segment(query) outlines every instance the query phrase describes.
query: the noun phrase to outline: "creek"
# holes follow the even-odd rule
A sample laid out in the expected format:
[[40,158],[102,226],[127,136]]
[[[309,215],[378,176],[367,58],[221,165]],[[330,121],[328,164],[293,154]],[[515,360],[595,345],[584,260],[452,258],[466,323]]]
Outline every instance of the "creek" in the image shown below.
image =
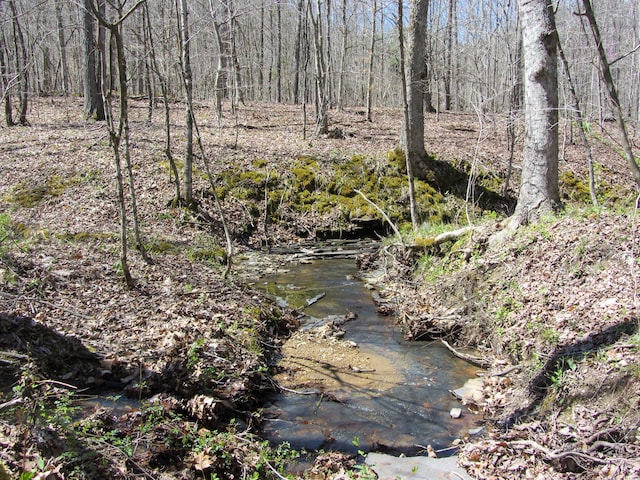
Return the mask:
[[[370,289],[355,277],[357,273],[354,259],[333,258],[301,263],[286,264],[279,270],[261,278],[255,286],[281,302],[304,312],[301,322],[302,336],[338,319],[350,318],[339,326],[343,350],[335,349],[336,338],[320,339],[319,344],[301,339],[300,334],[295,334],[288,342],[296,342],[295,355],[283,358],[282,367],[293,371],[307,369],[306,381],[268,399],[264,412],[264,436],[274,443],[289,442],[292,447],[312,451],[322,449],[355,453],[359,451],[379,451],[410,454],[423,453],[427,444],[437,450],[449,448],[453,439],[465,437],[478,423],[479,419],[463,407],[450,393],[476,375],[478,369],[455,357],[440,345],[426,342],[405,341],[394,319],[379,314]],[[449,414],[452,408],[462,408],[462,417],[453,420]],[[360,359],[368,368],[359,368]],[[314,350],[330,352],[323,356]],[[345,354],[349,360],[340,359]]]

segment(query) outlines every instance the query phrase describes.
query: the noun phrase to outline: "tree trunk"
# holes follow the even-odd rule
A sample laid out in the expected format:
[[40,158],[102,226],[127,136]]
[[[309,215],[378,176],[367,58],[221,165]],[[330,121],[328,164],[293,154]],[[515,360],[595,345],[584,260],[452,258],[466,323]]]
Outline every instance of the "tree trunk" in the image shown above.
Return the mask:
[[347,23],[347,0],[342,0],[342,38],[340,62],[340,66],[338,86],[338,107],[341,111],[344,106],[344,84],[345,76],[346,56],[348,36]]
[[595,180],[594,167],[591,148],[586,133],[586,127],[577,93],[566,56],[562,47],[560,40],[558,40],[558,53],[564,68],[570,93],[573,108],[578,121],[578,128],[585,151],[589,175],[589,187],[591,199],[594,206],[598,204],[595,186]]
[[58,31],[58,45],[60,48],[60,72],[62,79],[62,92],[66,97],[69,93],[69,63],[67,60],[67,43],[64,37],[64,24],[62,20],[62,0],[53,0],[56,13],[56,27]]
[[276,103],[282,103],[282,31],[281,4],[278,0],[276,3],[276,15],[277,21],[276,25],[277,31],[277,38],[276,61]]
[[[151,261],[146,252],[142,239],[139,221],[136,192],[131,159],[130,138],[130,128],[128,118],[128,79],[124,43],[122,35],[122,24],[129,15],[145,1],[139,0],[125,15],[119,7],[117,20],[113,23],[107,22],[103,10],[98,10],[92,5],[93,13],[98,19],[101,25],[109,30],[112,44],[116,56],[115,61],[117,72],[110,72],[110,77],[117,77],[117,87],[119,91],[119,114],[117,128],[114,122],[111,103],[109,99],[112,91],[105,89],[104,84],[102,94],[106,101],[106,117],[115,161],[118,190],[118,197],[121,204],[121,264],[126,284],[130,289],[135,285],[129,270],[127,258],[126,210],[123,186],[120,147],[124,139],[124,158],[129,186],[129,194],[136,245],[145,261]],[[109,64],[112,69],[114,64],[110,61]],[[102,62],[104,67],[108,62]],[[103,77],[107,73],[103,71]]]
[[294,66],[295,70],[293,84],[293,100],[295,104],[299,104],[301,101],[299,91],[300,93],[300,75],[302,34],[303,19],[306,12],[304,11],[305,5],[304,0],[298,0],[297,7],[296,29],[294,49]]
[[372,123],[372,107],[373,85],[374,78],[373,71],[375,54],[377,9],[377,0],[372,0],[372,28],[369,53],[368,76],[366,102],[366,120]]
[[456,13],[456,0],[449,0],[448,13],[445,38],[446,44],[446,62],[444,74],[444,92],[445,98],[444,109],[447,111],[451,109],[452,97],[452,88],[454,45],[454,26]]
[[[9,73],[5,52],[6,47],[5,42],[5,36],[0,33],[0,78],[1,94],[0,98],[4,104],[5,124],[9,127],[15,126],[15,123],[13,119],[13,110],[11,101]],[[2,5],[0,1],[0,14]]]
[[94,16],[92,12],[91,0],[84,0],[83,7],[83,44],[84,48],[83,55],[84,62],[83,67],[84,107],[85,118],[94,118],[97,120],[104,120],[105,116],[103,100],[101,93],[101,87],[98,81],[99,76],[97,61],[97,47],[95,39],[95,33]]
[[18,124],[25,126],[29,125],[27,118],[28,103],[29,73],[26,44],[20,23],[18,13],[14,1],[10,0],[9,4],[12,14],[12,19],[15,45],[16,49],[16,62],[19,88],[18,97]]
[[221,30],[224,24],[218,24],[213,16],[213,10],[212,12],[213,25],[215,37],[218,49],[218,59],[216,71],[214,79],[215,103],[215,107],[218,123],[221,125],[223,114],[223,108],[222,104],[226,89],[227,81],[227,75],[228,71],[227,66],[227,56],[225,52],[225,44],[223,40]]
[[265,9],[264,0],[261,0],[260,9],[260,23],[259,40],[258,63],[258,84],[259,90],[258,99],[264,100],[264,32],[265,31],[264,16]]
[[145,25],[145,35],[148,40],[149,47],[149,55],[152,68],[159,82],[163,99],[164,113],[165,137],[165,146],[164,153],[169,163],[172,174],[175,187],[175,195],[173,204],[178,205],[181,199],[180,178],[177,166],[172,154],[171,145],[171,127],[169,101],[168,97],[169,93],[168,82],[165,75],[161,72],[156,58],[155,43],[149,17],[148,2],[143,3]]
[[179,0],[179,27],[180,36],[182,73],[185,92],[186,114],[186,128],[185,133],[186,139],[185,154],[184,177],[184,188],[185,202],[187,206],[193,206],[193,113],[191,108],[192,104],[193,90],[190,51],[190,42],[188,18],[187,0]]
[[[410,88],[407,88],[407,76],[405,70],[404,36],[403,19],[403,4],[402,0],[397,0],[398,12],[398,27],[399,43],[400,63],[401,85],[404,120],[404,133],[405,139],[411,138],[412,134],[410,130],[412,125],[410,121],[411,113],[409,94]],[[406,140],[404,150],[405,156],[407,175],[409,186],[410,214],[414,231],[418,228],[417,210],[415,201],[414,182],[414,168],[409,150],[409,144]],[[417,14],[416,10],[417,2],[426,0],[418,0],[412,6],[412,17]],[[425,133],[422,133],[423,138]]]
[[316,79],[316,134],[320,135],[328,133],[328,104],[326,69],[322,38],[322,30],[320,0],[315,0],[315,13],[312,8],[309,11],[313,27],[314,50]]
[[616,118],[616,122],[621,135],[621,138],[626,158],[636,183],[640,186],[640,168],[636,162],[634,155],[628,136],[624,120],[616,87],[612,76],[607,57],[600,33],[591,4],[590,0],[583,0],[583,4],[585,8],[585,15],[588,19],[597,48],[599,56],[601,68],[601,73],[604,79],[610,101]]
[[516,211],[512,220],[512,227],[531,221],[536,221],[542,212],[556,210],[560,205],[558,183],[558,100],[557,77],[557,33],[551,0],[519,0],[522,27],[525,76],[525,137],[521,186]]
[[[424,144],[424,93],[426,81],[425,57],[426,43],[426,28],[429,0],[413,0],[409,25],[409,46],[408,85],[404,86],[407,94],[408,114],[407,125],[404,131],[405,135],[404,141],[407,158],[411,165],[416,178],[425,178],[427,171],[426,161],[427,157]],[[401,37],[400,42],[404,43]]]

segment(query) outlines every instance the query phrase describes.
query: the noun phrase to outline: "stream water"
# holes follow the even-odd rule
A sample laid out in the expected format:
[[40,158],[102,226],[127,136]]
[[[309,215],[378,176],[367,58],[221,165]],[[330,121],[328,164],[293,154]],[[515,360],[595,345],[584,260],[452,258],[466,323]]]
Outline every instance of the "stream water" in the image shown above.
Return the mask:
[[[356,268],[353,259],[315,260],[312,264],[290,264],[283,271],[261,279],[260,288],[281,301],[297,308],[304,306],[303,328],[321,324],[332,316],[354,312],[357,317],[341,326],[346,332],[344,339],[357,344],[357,354],[375,361],[371,371],[337,375],[329,361],[317,366],[318,374],[333,377],[331,395],[304,395],[285,392],[270,398],[265,409],[265,437],[275,443],[288,442],[295,448],[308,450],[373,451],[413,454],[430,444],[436,450],[450,446],[452,440],[465,435],[476,426],[477,417],[467,411],[448,391],[460,387],[470,378],[475,376],[477,369],[453,356],[438,344],[404,341],[394,319],[379,315],[371,293],[362,282],[354,279]],[[462,408],[464,414],[458,419],[451,419],[450,412],[454,407]]]

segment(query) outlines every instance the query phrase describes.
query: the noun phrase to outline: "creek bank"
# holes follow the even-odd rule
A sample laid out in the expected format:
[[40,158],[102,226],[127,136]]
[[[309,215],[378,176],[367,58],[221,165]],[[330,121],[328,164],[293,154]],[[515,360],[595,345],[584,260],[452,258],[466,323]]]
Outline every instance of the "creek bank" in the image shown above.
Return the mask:
[[383,263],[379,258],[362,264],[373,266],[371,277],[386,286],[380,292],[386,308],[392,308],[410,338],[438,338],[444,334],[459,349],[471,348],[493,365],[483,378],[482,398],[473,400],[492,424],[484,438],[467,443],[460,452],[461,464],[473,475],[507,478],[535,477],[562,478],[569,474],[585,478],[631,478],[640,475],[637,456],[640,451],[640,376],[636,367],[640,362],[637,241],[640,232],[634,214],[574,210],[519,230],[515,237],[498,246],[486,241],[493,230],[486,230],[438,251],[426,249],[418,256],[408,257],[405,252],[388,249]]

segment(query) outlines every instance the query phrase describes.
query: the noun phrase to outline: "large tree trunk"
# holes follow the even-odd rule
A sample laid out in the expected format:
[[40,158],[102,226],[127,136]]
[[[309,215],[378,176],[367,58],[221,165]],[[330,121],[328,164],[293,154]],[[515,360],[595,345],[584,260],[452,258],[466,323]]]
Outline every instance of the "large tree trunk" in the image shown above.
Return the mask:
[[425,178],[427,171],[427,156],[424,144],[424,93],[426,82],[425,55],[426,49],[426,28],[429,0],[413,0],[409,25],[409,48],[408,83],[406,87],[408,110],[408,124],[404,130],[405,134],[404,143],[407,156],[416,178]]
[[522,27],[525,75],[525,138],[521,187],[512,226],[537,220],[542,212],[556,210],[560,205],[558,183],[558,97],[557,74],[557,46],[558,40],[552,4],[551,0],[519,0],[520,12],[522,16]]

